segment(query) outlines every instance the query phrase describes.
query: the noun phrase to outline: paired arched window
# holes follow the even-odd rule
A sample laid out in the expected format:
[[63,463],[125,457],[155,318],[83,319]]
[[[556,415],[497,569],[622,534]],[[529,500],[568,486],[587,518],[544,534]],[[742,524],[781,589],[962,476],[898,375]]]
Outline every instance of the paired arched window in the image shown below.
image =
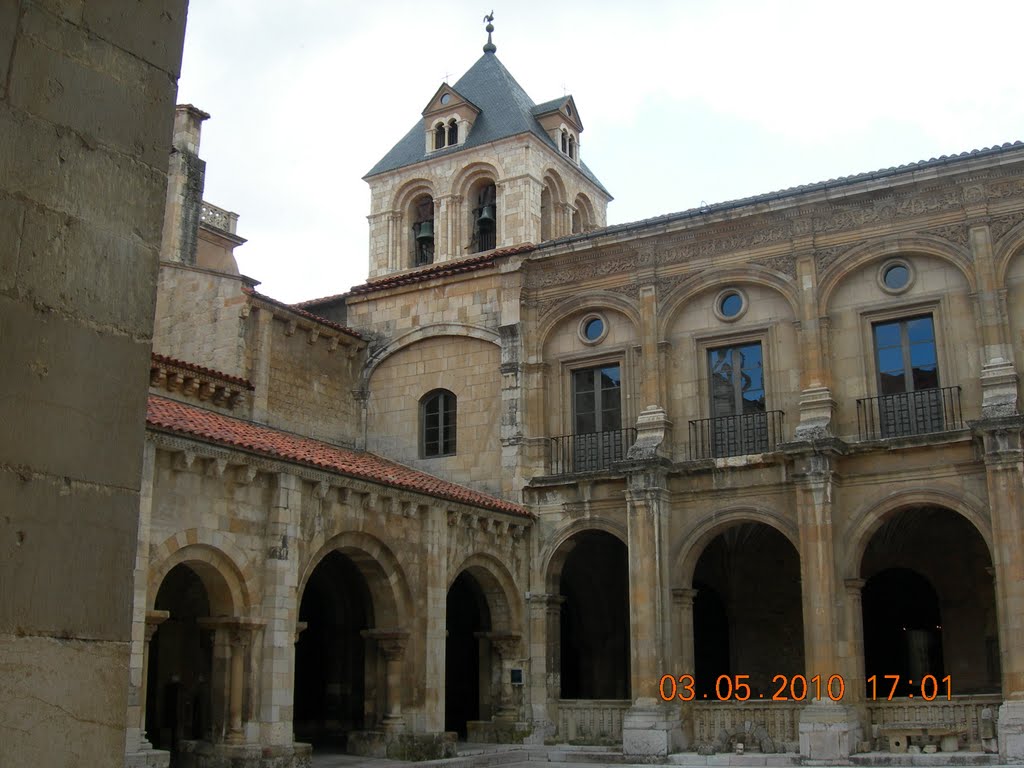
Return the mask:
[[435,127],[434,132],[434,149],[440,149],[446,146],[446,129],[443,122],[439,122]]
[[421,455],[425,458],[455,455],[456,449],[457,400],[452,392],[442,389],[431,391],[420,400],[420,433]]
[[459,129],[457,119],[451,118],[446,125],[444,122],[438,122],[434,129],[434,137],[433,141],[435,150],[441,149],[447,146],[452,146],[457,144],[459,140]]
[[455,119],[451,119],[448,123],[447,134],[447,142],[449,146],[457,144],[459,139],[459,132],[458,125]]

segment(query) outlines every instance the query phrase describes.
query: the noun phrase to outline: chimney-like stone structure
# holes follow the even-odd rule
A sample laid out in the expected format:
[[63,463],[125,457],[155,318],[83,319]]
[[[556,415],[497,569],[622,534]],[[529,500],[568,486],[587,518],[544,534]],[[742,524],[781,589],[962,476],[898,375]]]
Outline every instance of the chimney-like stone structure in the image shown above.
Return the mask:
[[205,162],[199,158],[199,151],[202,123],[211,116],[190,104],[176,106],[169,170],[164,227],[161,251],[161,260],[195,265],[196,259],[197,235],[200,222],[205,173]]

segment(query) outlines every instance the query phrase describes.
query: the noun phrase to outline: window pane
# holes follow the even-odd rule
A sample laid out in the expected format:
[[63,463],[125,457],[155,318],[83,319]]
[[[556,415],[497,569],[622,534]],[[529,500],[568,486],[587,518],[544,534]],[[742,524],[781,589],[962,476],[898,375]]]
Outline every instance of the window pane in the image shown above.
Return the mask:
[[900,334],[899,323],[887,323],[875,325],[875,331],[876,347],[880,348],[898,346],[900,345]]
[[921,344],[914,344],[910,346],[911,364],[914,368],[925,366],[929,366],[934,367],[936,362],[936,355],[934,343],[923,343]]
[[574,371],[573,378],[574,389],[577,393],[589,391],[593,391],[595,379],[593,368],[584,370]]
[[907,321],[908,338],[911,343],[927,341],[932,341],[934,337],[932,318],[928,316]]
[[597,431],[597,422],[596,415],[593,411],[585,412],[578,411],[576,415],[576,421],[575,432],[578,434],[593,432]]
[[879,385],[880,387],[880,394],[884,395],[897,393],[901,393],[906,391],[904,374],[900,371],[899,373],[881,373]]
[[904,367],[902,351],[899,347],[894,348],[880,349],[878,352],[878,367],[881,372],[893,374],[902,374]]
[[600,372],[602,380],[602,386],[605,388],[620,386],[620,372],[618,366],[611,366],[600,369]]
[[929,366],[915,367],[913,371],[914,390],[918,390],[939,387],[937,369],[934,365]]

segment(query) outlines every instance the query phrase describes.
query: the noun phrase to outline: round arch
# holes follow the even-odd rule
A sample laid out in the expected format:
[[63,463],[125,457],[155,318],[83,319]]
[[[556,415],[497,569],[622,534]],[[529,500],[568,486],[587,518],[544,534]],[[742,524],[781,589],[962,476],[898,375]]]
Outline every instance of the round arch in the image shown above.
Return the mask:
[[671,560],[674,588],[688,588],[692,586],[693,576],[698,562],[704,551],[714,538],[729,528],[741,523],[760,523],[768,526],[783,535],[793,546],[799,558],[800,554],[798,526],[795,521],[774,510],[748,506],[725,509],[701,520],[682,533]]
[[843,578],[852,579],[859,578],[861,562],[872,536],[893,514],[911,507],[931,506],[946,509],[959,514],[968,520],[980,534],[986,546],[991,560],[995,563],[991,526],[987,516],[981,511],[985,506],[976,496],[960,489],[929,488],[897,491],[867,503],[851,516],[842,540],[849,543],[841,565]]
[[452,177],[448,193],[466,198],[474,184],[482,179],[488,179],[498,187],[497,191],[500,197],[501,190],[498,184],[498,180],[504,177],[500,168],[491,163],[478,161],[469,164]]
[[572,548],[563,546],[572,538],[581,532],[598,531],[610,534],[619,540],[623,545],[628,547],[628,535],[624,526],[609,520],[591,518],[584,520],[578,520],[561,529],[551,538],[551,542],[541,553],[540,560],[543,569],[545,588],[548,594],[558,594],[562,568]]
[[933,257],[952,265],[964,276],[972,293],[977,290],[976,281],[971,264],[971,257],[967,250],[937,237],[919,234],[892,238],[866,244],[852,249],[827,269],[820,277],[818,287],[818,311],[821,316],[827,315],[832,294],[847,277],[868,264],[892,256],[920,255]]
[[572,314],[595,308],[615,310],[626,316],[633,325],[635,331],[639,332],[640,324],[640,313],[636,304],[624,296],[608,291],[596,291],[565,299],[546,311],[539,319],[533,352],[539,355],[553,330],[564,320]]
[[522,607],[516,597],[518,593],[514,578],[503,563],[494,556],[483,553],[476,553],[469,556],[456,568],[450,571],[452,575],[446,588],[450,589],[455,581],[463,572],[467,572],[477,581],[487,599],[493,631],[522,633],[524,629],[522,615]]
[[586,231],[597,225],[593,204],[587,195],[581,192],[575,197],[574,204],[575,208],[582,213],[581,230]]
[[564,203],[568,197],[568,193],[564,182],[560,174],[552,167],[547,167],[542,176],[544,185],[549,186],[554,194],[554,202],[560,202]]
[[408,346],[427,339],[442,337],[472,338],[491,343],[500,347],[501,343],[499,333],[483,327],[457,323],[436,323],[421,326],[393,339],[369,357],[363,369],[361,385],[364,390],[368,387],[369,381],[376,369],[387,359]]
[[433,201],[437,199],[433,184],[430,180],[423,178],[417,178],[409,180],[405,183],[394,193],[392,206],[392,210],[404,213],[415,199],[422,195],[429,195]]
[[1024,221],[1011,229],[993,244],[994,261],[996,266],[996,277],[997,285],[1002,288],[1006,288],[1006,282],[1010,267],[1015,257],[1019,256],[1024,250]]
[[718,291],[731,285],[757,285],[773,290],[782,295],[789,305],[795,319],[799,317],[799,300],[794,282],[780,273],[758,265],[746,265],[742,268],[724,270],[720,272],[696,274],[667,295],[663,304],[664,310],[659,313],[659,338],[666,338],[673,323],[688,302],[697,296],[707,292]]
[[245,576],[248,571],[246,559],[240,550],[221,535],[200,529],[188,529],[168,538],[159,548],[167,553],[166,557],[150,569],[147,586],[147,609],[153,609],[159,589],[166,576],[175,566],[184,564],[194,571],[201,580],[210,600],[210,608],[212,616],[243,616],[248,612],[255,589]]
[[408,583],[400,564],[395,556],[385,544],[370,534],[356,531],[346,531],[332,537],[321,545],[300,570],[300,576],[297,592],[296,605],[301,605],[304,591],[310,577],[323,558],[330,552],[337,551],[351,560],[365,580],[371,594],[375,628],[382,629],[408,627],[412,602]]

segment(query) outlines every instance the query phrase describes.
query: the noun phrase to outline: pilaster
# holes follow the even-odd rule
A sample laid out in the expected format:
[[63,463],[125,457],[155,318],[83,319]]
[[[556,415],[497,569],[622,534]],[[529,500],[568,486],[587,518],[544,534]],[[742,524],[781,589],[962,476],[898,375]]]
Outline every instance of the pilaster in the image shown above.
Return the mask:
[[997,284],[990,229],[986,222],[978,222],[969,227],[969,244],[974,261],[978,285],[977,293],[973,296],[976,319],[982,344],[980,352],[981,358],[982,413],[984,418],[1000,418],[1016,415],[1018,411],[1018,375],[1014,365],[1012,345],[1008,343],[1010,331],[1006,314],[1003,310],[1005,303],[1003,294]]
[[829,370],[826,362],[824,337],[828,332],[828,319],[819,315],[817,303],[817,276],[813,253],[805,253],[797,258],[796,263],[800,319],[797,332],[800,352],[801,392],[799,404],[799,421],[795,429],[796,440],[812,440],[831,436],[836,404],[831,395]]

